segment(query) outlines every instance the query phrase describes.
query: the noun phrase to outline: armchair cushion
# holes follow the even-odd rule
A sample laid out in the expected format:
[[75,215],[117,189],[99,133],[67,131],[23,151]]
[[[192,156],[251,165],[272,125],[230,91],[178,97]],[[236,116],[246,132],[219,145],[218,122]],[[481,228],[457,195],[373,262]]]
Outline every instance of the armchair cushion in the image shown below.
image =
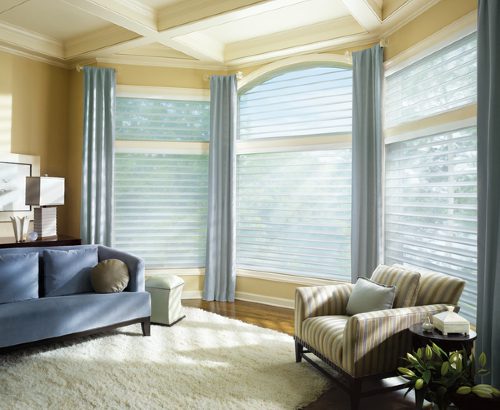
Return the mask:
[[304,321],[302,330],[303,338],[310,346],[320,352],[326,357],[338,366],[342,366],[342,357],[344,332],[349,316],[337,315],[331,316],[322,316],[309,318]]
[[312,317],[331,315],[345,315],[348,300],[354,285],[346,283],[346,284],[322,286],[302,287],[296,288],[295,303],[295,335],[301,338],[302,332],[302,324],[305,319]]
[[395,308],[414,306],[416,301],[419,286],[420,276],[421,276],[419,272],[408,270],[402,267],[379,265],[373,273],[371,279],[373,281],[382,284],[396,287],[396,293],[393,306]]
[[401,357],[411,350],[411,335],[408,329],[411,325],[421,322],[429,314],[435,314],[447,310],[447,305],[442,304],[419,306],[404,308],[383,310],[358,314],[350,317],[345,326],[342,368],[354,377],[371,375],[395,370]]
[[349,298],[346,309],[347,315],[351,315],[378,310],[390,309],[393,305],[396,288],[393,286],[382,285],[364,278],[358,278],[356,283]]

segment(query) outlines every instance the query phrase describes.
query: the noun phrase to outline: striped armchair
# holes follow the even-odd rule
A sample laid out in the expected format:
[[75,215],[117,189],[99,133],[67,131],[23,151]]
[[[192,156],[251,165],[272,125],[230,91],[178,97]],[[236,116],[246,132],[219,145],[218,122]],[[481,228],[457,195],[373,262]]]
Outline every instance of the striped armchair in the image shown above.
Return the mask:
[[351,394],[351,409],[358,409],[360,398],[377,392],[363,392],[361,384],[366,378],[383,378],[395,373],[400,359],[412,349],[410,333],[408,329],[411,325],[423,321],[428,314],[435,314],[446,310],[446,305],[456,305],[466,284],[463,280],[436,273],[421,273],[407,270],[402,267],[380,265],[372,275],[372,280],[379,283],[396,286],[396,294],[393,308],[348,316],[345,309],[354,284],[347,284],[298,288],[296,292],[295,305],[295,339],[296,361],[300,362],[302,357],[317,367],[319,366],[304,353],[313,353],[331,366],[340,377],[336,378]]

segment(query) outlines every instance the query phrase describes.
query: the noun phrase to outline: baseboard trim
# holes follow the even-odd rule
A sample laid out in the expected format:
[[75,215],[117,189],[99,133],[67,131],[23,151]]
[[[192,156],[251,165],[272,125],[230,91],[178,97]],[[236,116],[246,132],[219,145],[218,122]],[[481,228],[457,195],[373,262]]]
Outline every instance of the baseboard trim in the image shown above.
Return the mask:
[[281,298],[262,295],[245,292],[238,292],[238,290],[235,294],[235,299],[239,300],[258,303],[264,304],[272,306],[287,308],[292,309],[294,308],[294,300],[290,299]]
[[[235,299],[238,300],[251,302],[263,304],[277,307],[281,307],[290,309],[294,309],[294,300],[290,299],[281,298],[262,295],[245,292],[241,292],[237,291],[235,294]],[[183,291],[181,298],[184,299],[202,299],[202,291],[193,290],[195,291]]]
[[183,291],[181,297],[181,299],[201,299],[202,297],[202,291],[200,290],[196,290],[192,291]]

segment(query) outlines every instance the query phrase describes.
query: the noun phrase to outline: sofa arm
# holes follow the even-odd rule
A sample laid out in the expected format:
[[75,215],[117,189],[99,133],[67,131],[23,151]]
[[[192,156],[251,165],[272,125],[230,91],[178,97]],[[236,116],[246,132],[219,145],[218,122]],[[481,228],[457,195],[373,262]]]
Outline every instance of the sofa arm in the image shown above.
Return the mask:
[[401,358],[412,349],[411,333],[407,330],[411,325],[422,322],[430,313],[431,315],[448,310],[446,304],[437,304],[435,305],[419,306],[384,310],[357,314],[348,319],[344,333],[344,341],[342,363],[343,369],[353,376],[357,377],[395,371]]
[[130,278],[126,291],[137,292],[141,292],[145,291],[145,265],[143,259],[140,258],[128,253],[104,246],[98,245],[98,251],[99,261],[110,259],[118,259],[124,262],[128,267]]
[[330,315],[346,315],[346,310],[347,302],[351,293],[353,285],[346,282],[345,284],[309,287],[300,287],[296,289],[295,300],[295,335],[300,338],[302,337],[301,333],[302,323],[304,320],[310,317]]

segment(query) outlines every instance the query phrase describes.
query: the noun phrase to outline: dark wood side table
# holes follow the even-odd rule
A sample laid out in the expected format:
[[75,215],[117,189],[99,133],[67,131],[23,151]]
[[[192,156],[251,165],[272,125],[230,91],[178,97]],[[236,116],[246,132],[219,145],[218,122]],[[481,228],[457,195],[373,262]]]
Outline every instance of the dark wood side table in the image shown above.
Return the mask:
[[6,248],[29,247],[39,247],[60,246],[64,246],[81,245],[81,239],[73,237],[66,235],[57,235],[59,236],[44,238],[40,238],[35,241],[17,242],[11,237],[4,238],[0,238],[0,248]]
[[416,351],[419,347],[424,347],[432,342],[433,342],[440,347],[447,353],[453,351],[465,349],[468,355],[471,353],[474,341],[477,337],[476,331],[470,330],[468,335],[458,334],[449,334],[446,336],[435,329],[431,332],[424,332],[421,323],[412,325],[409,329],[413,337],[413,345]]

